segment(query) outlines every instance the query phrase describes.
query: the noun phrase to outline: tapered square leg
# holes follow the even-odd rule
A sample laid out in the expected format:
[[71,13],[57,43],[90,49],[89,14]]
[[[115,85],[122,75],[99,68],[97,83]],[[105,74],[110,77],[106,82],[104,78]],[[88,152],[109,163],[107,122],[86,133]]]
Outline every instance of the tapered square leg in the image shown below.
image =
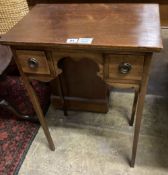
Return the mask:
[[34,90],[29,81],[26,77],[22,77],[23,79],[24,84],[27,91],[30,99],[33,105],[35,111],[42,127],[44,132],[49,144],[50,149],[53,151],[55,150],[55,147],[49,131],[47,124],[45,119],[41,108],[39,102],[38,98]]
[[138,97],[139,93],[139,88],[137,89],[135,89],[134,98],[132,110],[131,117],[131,119],[129,123],[130,126],[133,126],[136,112],[137,108]]
[[62,81],[60,75],[58,77],[59,81],[58,86],[60,95],[63,105],[64,116],[68,116],[67,108],[66,105],[64,95],[63,86],[62,85]]
[[23,81],[25,88],[27,91],[29,98],[32,103],[34,109],[36,113],[42,127],[45,135],[48,141],[50,149],[53,151],[55,150],[55,147],[49,131],[48,126],[47,124],[41,108],[38,98],[28,78],[23,72],[21,67],[18,61],[17,62],[17,57],[14,50],[12,50],[15,57],[15,61],[17,65]]
[[132,156],[130,164],[131,167],[134,167],[135,163],[137,148],[138,144],[139,136],[140,129],[142,116],[144,103],[147,87],[148,80],[149,76],[149,71],[150,65],[152,54],[148,54],[145,56],[145,60],[143,74],[140,87],[140,91],[138,97],[136,116],[135,124],[134,137],[133,141]]

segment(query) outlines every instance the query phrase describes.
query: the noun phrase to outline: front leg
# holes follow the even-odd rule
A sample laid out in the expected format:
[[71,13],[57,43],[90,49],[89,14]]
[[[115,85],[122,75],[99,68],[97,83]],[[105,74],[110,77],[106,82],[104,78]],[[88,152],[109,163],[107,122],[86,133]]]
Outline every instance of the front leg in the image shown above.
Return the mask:
[[49,131],[48,126],[47,124],[41,108],[38,98],[31,84],[30,83],[30,82],[26,76],[22,75],[22,80],[23,78],[24,85],[28,93],[30,99],[32,103],[34,109],[36,113],[42,127],[44,132],[49,144],[50,149],[53,151],[55,150],[55,147]]
[[138,144],[139,136],[140,129],[142,116],[144,103],[146,93],[147,89],[147,87],[149,76],[149,69],[151,61],[152,55],[153,54],[148,54],[150,55],[146,55],[145,58],[144,68],[142,80],[140,87],[140,91],[139,93],[137,109],[136,116],[135,127],[134,136],[132,152],[132,158],[130,164],[131,167],[134,167],[135,163],[137,148]]
[[14,55],[15,61],[19,70],[21,77],[22,77],[23,83],[25,87],[25,89],[26,89],[31,102],[36,113],[42,127],[45,135],[48,141],[50,149],[53,151],[55,150],[55,147],[49,131],[48,126],[47,124],[41,108],[38,98],[30,82],[30,81],[27,76],[22,70],[22,68],[19,61],[18,60],[16,53],[14,49],[12,49]]

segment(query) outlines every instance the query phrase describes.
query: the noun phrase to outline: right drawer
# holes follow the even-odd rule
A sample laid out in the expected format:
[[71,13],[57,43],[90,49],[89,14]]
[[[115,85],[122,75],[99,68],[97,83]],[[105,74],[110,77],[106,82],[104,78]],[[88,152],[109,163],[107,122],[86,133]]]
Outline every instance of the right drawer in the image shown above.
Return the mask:
[[136,80],[141,80],[143,71],[144,60],[144,56],[139,55],[133,56],[135,55],[118,55],[112,54],[114,55],[108,55],[109,69],[109,78],[112,79],[119,79]]

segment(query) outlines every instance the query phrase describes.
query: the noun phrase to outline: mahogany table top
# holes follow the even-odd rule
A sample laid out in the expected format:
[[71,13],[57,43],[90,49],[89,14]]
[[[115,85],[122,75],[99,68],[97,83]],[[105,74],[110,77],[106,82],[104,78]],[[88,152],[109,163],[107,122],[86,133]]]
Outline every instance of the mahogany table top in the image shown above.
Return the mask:
[[[86,48],[101,49],[121,49],[125,50],[149,52],[159,51],[163,47],[160,32],[160,27],[159,6],[156,4],[38,4],[17,24],[6,34],[0,39],[0,43],[10,45],[22,45],[54,47]],[[68,38],[93,38],[92,44],[67,44],[66,42]]]

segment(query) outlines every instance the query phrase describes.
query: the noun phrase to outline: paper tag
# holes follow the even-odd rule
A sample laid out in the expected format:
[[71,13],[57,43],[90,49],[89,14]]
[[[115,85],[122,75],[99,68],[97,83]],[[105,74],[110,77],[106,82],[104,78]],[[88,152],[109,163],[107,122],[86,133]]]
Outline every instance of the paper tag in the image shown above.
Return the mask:
[[66,43],[73,43],[71,44],[75,43],[78,43],[78,38],[70,38],[66,40]]
[[93,40],[93,38],[79,38],[78,40],[78,44],[91,44]]

